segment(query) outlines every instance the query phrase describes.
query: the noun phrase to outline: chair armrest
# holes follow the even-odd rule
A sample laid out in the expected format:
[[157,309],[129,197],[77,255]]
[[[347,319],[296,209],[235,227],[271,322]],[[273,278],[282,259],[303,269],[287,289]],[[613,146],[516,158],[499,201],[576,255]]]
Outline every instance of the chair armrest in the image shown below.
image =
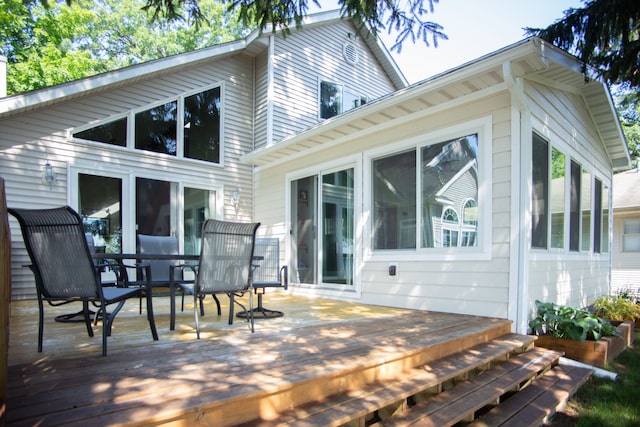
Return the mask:
[[282,266],[280,270],[280,279],[283,284],[284,289],[287,290],[288,288],[288,266],[284,265],[286,266]]

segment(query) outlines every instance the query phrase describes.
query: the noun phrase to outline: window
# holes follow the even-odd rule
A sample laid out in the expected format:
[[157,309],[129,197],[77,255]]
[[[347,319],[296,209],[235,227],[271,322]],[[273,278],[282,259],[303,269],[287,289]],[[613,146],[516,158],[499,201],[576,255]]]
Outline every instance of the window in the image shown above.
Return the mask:
[[342,113],[342,86],[337,84],[325,81],[320,82],[320,119],[327,119],[333,117]]
[[570,167],[571,168],[570,213],[569,242],[569,247],[570,251],[579,251],[580,243],[580,204],[582,187],[581,184],[581,168],[579,164],[573,160],[571,160]]
[[[471,134],[466,136],[420,147],[413,150],[372,160],[373,202],[373,249],[416,249],[418,240],[421,248],[477,247],[479,186],[478,165],[478,134]],[[419,177],[416,163],[418,155],[420,168]],[[419,205],[420,217],[416,218]],[[415,234],[419,230],[420,240]]]
[[177,153],[177,137],[176,133],[177,125],[177,102],[171,102],[148,109],[135,115],[135,148],[138,149],[168,154],[175,156]]
[[184,107],[184,153],[185,157],[217,163],[220,161],[220,118],[221,106],[220,87],[214,88],[185,98]]
[[78,176],[78,211],[82,216],[86,234],[90,235],[98,252],[115,253],[121,253],[122,243],[122,179],[81,173]]
[[127,118],[123,118],[118,120],[103,124],[87,130],[75,133],[73,137],[119,146],[126,147],[127,137]]
[[548,229],[548,199],[549,177],[549,165],[548,161],[549,151],[548,142],[534,132],[532,142],[532,215],[531,222],[532,230],[531,247],[547,249]]
[[368,99],[366,96],[353,92],[344,88],[343,85],[328,81],[320,81],[320,119],[327,119],[333,117],[342,113],[358,107],[367,103]]
[[623,252],[640,252],[640,220],[625,220],[623,226]]
[[477,202],[473,199],[469,199],[464,203],[463,210],[463,218],[461,243],[460,246],[467,247],[476,246],[477,238],[477,227],[478,223],[477,221],[478,211]]
[[374,239],[373,243],[374,249],[416,249],[416,151],[412,150],[382,158],[373,161],[373,233]]
[[583,169],[582,176],[581,206],[581,219],[582,223],[581,230],[582,228],[581,239],[581,250],[585,251],[589,251],[591,247],[591,216],[592,218],[591,209],[592,185],[591,175],[587,170]]
[[602,183],[597,177],[594,181],[594,214],[593,237],[593,249],[594,253],[601,253],[602,235],[602,230],[603,226],[602,221]]
[[[217,86],[206,90],[139,111],[117,120],[72,133],[75,138],[142,150],[215,163],[221,163],[221,130],[222,116],[221,88]],[[128,126],[133,126],[134,141],[127,143]],[[179,118],[180,108],[183,112]]]
[[458,246],[458,231],[460,226],[458,216],[455,210],[451,208],[446,208],[443,213],[441,221],[442,225],[442,247],[454,247]]
[[602,227],[601,248],[601,252],[608,253],[610,249],[610,237],[609,202],[609,190],[607,186],[603,184],[602,197]]
[[564,154],[555,148],[552,148],[551,159],[551,212],[551,248],[564,248],[564,243],[565,202],[565,180],[566,158]]

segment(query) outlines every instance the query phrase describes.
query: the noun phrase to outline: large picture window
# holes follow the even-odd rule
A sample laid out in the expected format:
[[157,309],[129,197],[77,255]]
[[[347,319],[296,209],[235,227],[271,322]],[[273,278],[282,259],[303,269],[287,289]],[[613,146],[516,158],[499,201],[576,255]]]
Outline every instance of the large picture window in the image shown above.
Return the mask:
[[[129,113],[127,116],[72,133],[73,138],[114,145],[180,157],[216,163],[221,163],[221,136],[222,114],[221,88],[217,86],[210,89],[189,95],[138,111]],[[129,134],[133,134],[133,141],[126,140]],[[131,126],[134,128],[131,132],[127,129]],[[180,117],[179,111],[183,112]]]
[[422,145],[412,150],[372,159],[373,194],[372,198],[373,228],[373,248],[377,250],[396,249],[471,247],[478,247],[479,203],[478,134],[470,134],[462,137],[427,145]]

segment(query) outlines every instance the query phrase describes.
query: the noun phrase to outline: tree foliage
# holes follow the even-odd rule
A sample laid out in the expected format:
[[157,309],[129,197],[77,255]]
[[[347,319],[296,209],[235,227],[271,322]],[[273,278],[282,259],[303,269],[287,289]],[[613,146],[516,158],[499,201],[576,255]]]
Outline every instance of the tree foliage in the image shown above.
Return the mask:
[[565,50],[574,54],[585,64],[585,72],[587,66],[592,66],[611,84],[623,84],[636,91],[640,89],[640,0],[583,0],[584,8],[572,8],[564,12],[564,17],[545,28],[527,28],[528,33],[538,36]]
[[640,156],[639,148],[640,134],[640,0],[583,0],[584,7],[566,10],[563,17],[546,28],[527,28],[528,33],[538,36],[575,55],[583,62],[585,74],[588,66],[593,67],[605,81],[616,88],[618,92],[615,99],[621,122],[631,156],[636,158]]
[[154,19],[149,12],[143,10],[145,0],[75,0],[69,5],[59,2],[46,5],[37,1],[3,0],[4,8],[0,9],[0,40],[4,40],[4,45],[0,45],[0,53],[8,59],[7,90],[10,95],[77,79],[147,61],[236,39],[243,34],[243,28],[234,15],[227,13],[225,7],[216,0],[200,0],[200,10],[208,15],[208,20],[196,27],[179,20]]

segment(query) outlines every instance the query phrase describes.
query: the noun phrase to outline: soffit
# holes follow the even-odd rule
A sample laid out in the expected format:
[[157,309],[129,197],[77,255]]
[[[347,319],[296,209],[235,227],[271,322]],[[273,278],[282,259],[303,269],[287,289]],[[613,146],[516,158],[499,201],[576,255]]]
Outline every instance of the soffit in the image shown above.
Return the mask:
[[568,54],[536,38],[530,38],[436,76],[395,92],[363,106],[315,125],[304,132],[250,153],[242,157],[242,161],[259,166],[274,165],[353,138],[384,129],[443,108],[461,104],[473,98],[491,94],[507,89],[503,73],[503,63],[510,62],[515,77],[534,80],[584,97],[615,170],[628,168],[630,159],[616,113],[607,88],[597,80],[586,80],[579,62]]

